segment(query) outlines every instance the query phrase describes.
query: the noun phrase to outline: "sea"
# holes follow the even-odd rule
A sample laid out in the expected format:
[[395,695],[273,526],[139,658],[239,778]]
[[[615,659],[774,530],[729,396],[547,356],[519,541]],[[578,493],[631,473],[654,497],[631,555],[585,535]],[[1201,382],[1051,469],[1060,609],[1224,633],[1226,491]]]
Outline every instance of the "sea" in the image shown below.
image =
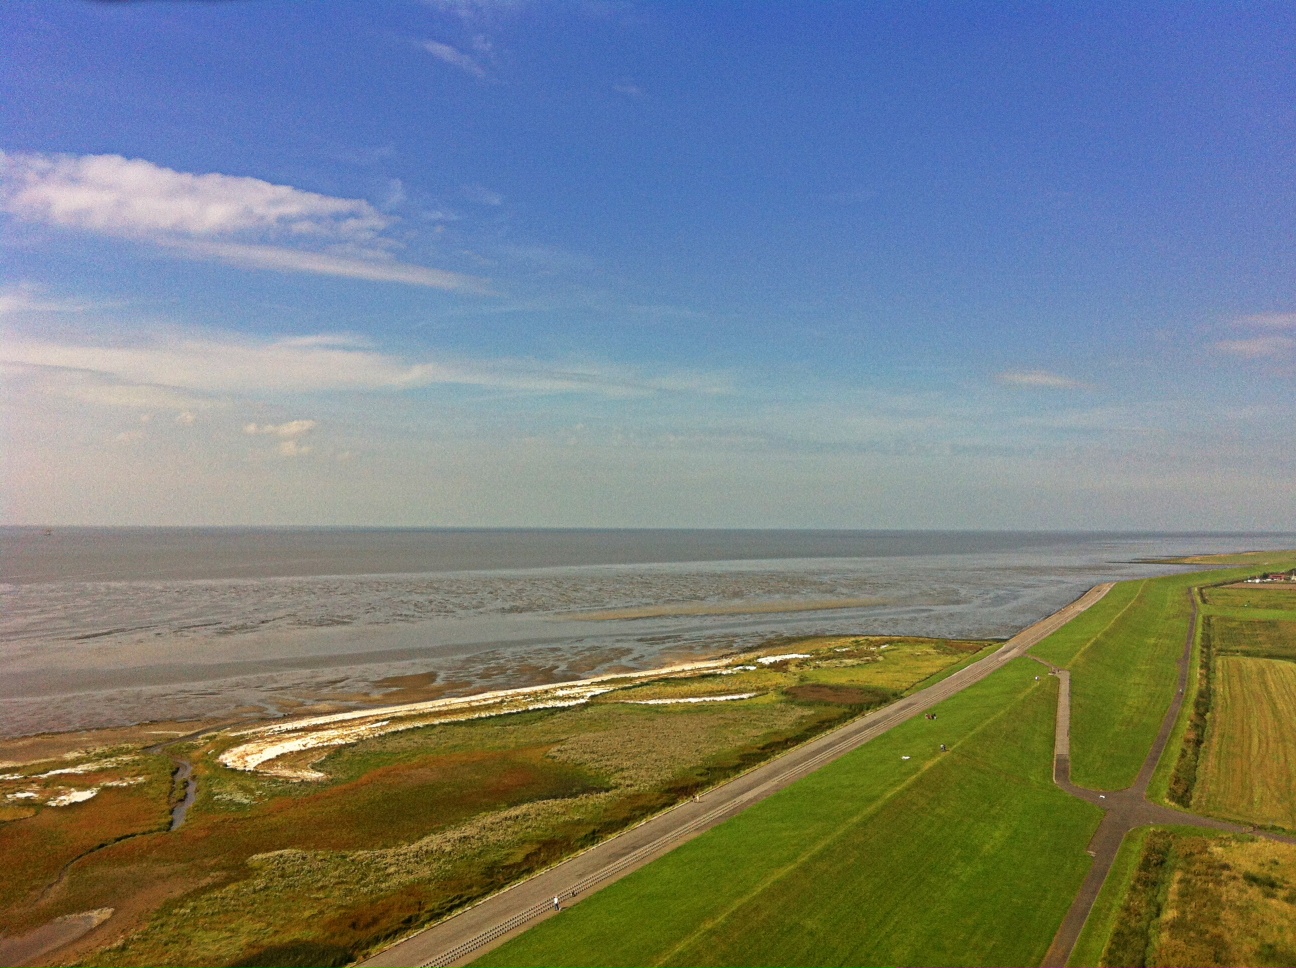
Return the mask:
[[[409,696],[409,683],[447,695],[572,679],[612,671],[652,668],[814,634],[861,634],[1004,638],[1061,607],[1100,581],[1174,573],[1182,568],[1159,560],[1173,556],[1296,547],[1296,534],[903,531],[110,528],[2,527],[0,531],[0,737],[121,726],[144,722],[279,717],[308,709],[379,705],[385,696]],[[869,602],[850,609],[733,613],[742,607],[833,599]],[[728,612],[585,620],[587,613],[665,606]]]

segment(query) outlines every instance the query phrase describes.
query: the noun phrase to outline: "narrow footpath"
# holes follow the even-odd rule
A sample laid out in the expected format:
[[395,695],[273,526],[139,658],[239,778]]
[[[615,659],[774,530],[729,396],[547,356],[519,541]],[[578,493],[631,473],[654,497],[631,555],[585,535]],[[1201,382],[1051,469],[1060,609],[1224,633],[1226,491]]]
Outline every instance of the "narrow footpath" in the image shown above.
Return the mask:
[[1114,585],[1108,582],[1094,587],[1074,602],[1014,636],[997,651],[921,691],[864,716],[789,751],[705,793],[697,799],[677,805],[388,948],[362,964],[366,966],[418,966],[426,968],[467,964],[487,951],[716,826],[821,767],[837,759],[983,679],[1028,650],[1102,598]]
[[1063,790],[1104,810],[1105,815],[1088,848],[1094,862],[1041,964],[1047,968],[1061,968],[1066,965],[1110,871],[1126,834],[1139,827],[1154,825],[1189,826],[1235,833],[1244,833],[1295,844],[1296,838],[1270,833],[1153,803],[1147,799],[1147,790],[1172,733],[1186,696],[1192,649],[1198,623],[1198,606],[1194,595],[1192,615],[1183,652],[1178,662],[1178,689],[1163,720],[1160,730],[1134,783],[1124,790],[1100,792],[1076,786],[1070,778],[1070,673],[1036,656],[1031,657],[1049,668],[1060,681],[1055,736],[1054,781]]

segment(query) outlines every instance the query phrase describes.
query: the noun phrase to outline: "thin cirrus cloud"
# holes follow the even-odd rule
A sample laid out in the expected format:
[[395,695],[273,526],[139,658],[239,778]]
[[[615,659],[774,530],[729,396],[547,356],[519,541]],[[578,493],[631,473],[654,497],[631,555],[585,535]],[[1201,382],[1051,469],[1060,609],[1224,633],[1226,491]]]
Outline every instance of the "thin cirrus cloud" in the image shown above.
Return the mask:
[[199,258],[273,271],[310,273],[468,291],[485,291],[483,279],[399,262],[390,254],[396,243],[383,234],[396,221],[366,201],[328,196],[250,177],[179,172],[144,160],[112,155],[51,155],[0,151],[0,211],[20,221],[157,244]]
[[1288,329],[1296,329],[1296,313],[1288,312],[1273,312],[1269,313],[1254,314],[1240,317],[1234,321],[1234,326],[1254,328],[1265,330]]
[[421,43],[422,48],[440,61],[457,68],[479,79],[485,78],[487,72],[475,59],[450,44],[432,40],[428,40]]
[[474,361],[410,361],[378,351],[350,337],[329,335],[262,341],[231,333],[189,333],[172,331],[148,334],[147,343],[111,346],[15,337],[0,343],[0,366],[60,376],[64,381],[78,374],[97,386],[107,381],[116,387],[158,387],[215,397],[269,393],[290,394],[360,391],[401,391],[441,384],[539,394],[572,393],[619,397],[643,396],[661,393],[722,394],[729,391],[728,381],[719,376],[690,373],[647,375],[623,368],[574,365],[565,366],[514,360]]
[[1250,335],[1216,341],[1213,347],[1219,352],[1249,360],[1281,359],[1292,355],[1296,348],[1296,337],[1287,335],[1284,331],[1296,330],[1296,313],[1282,312],[1271,312],[1238,317],[1232,321],[1233,328],[1251,330]]
[[1261,335],[1248,338],[1222,340],[1215,343],[1215,349],[1230,355],[1256,360],[1287,356],[1296,350],[1296,339],[1282,335]]
[[87,311],[95,307],[88,303],[62,299],[55,299],[44,297],[38,288],[30,285],[0,286],[0,318],[31,313],[79,313]]
[[1068,377],[1046,371],[1034,370],[1032,371],[1015,371],[1003,372],[996,375],[996,379],[1001,383],[1011,386],[1032,389],[1074,390],[1086,388],[1086,384]]

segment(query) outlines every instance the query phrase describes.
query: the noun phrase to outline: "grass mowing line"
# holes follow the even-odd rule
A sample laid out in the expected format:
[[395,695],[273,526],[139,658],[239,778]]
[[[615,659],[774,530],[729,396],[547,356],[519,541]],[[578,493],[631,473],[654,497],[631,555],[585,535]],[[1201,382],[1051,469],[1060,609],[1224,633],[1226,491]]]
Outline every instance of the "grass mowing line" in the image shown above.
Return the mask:
[[1140,580],[1138,592],[1108,623],[1071,657],[1064,667],[1069,669],[1087,653],[1099,639],[1106,635],[1117,621],[1121,619],[1130,609],[1134,604],[1142,599],[1147,589],[1148,580]]
[[1205,605],[1201,607],[1202,613],[1231,619],[1243,622],[1274,622],[1291,623],[1296,622],[1296,617],[1291,610],[1271,609],[1258,609],[1242,607]]
[[1291,718],[1296,705],[1296,665],[1288,661],[1225,655],[1216,660],[1217,671],[1216,702],[1202,754],[1195,803],[1211,814],[1252,823],[1277,826],[1288,830],[1296,828],[1296,727]]
[[[1053,664],[1064,668],[1097,639],[1104,635],[1111,626],[1130,607],[1141,592],[1145,580],[1115,583],[1112,589],[1091,607],[1064,624],[1027,651],[1040,657]],[[1067,642],[1077,631],[1086,629],[1091,621],[1101,618],[1104,608],[1114,607],[1126,591],[1136,586],[1141,586],[1103,628],[1093,633],[1085,644],[1072,653],[1062,654],[1057,651],[1058,644]]]
[[[882,809],[887,803],[906,789],[912,786],[930,770],[945,761],[944,757],[936,756],[922,764],[917,771],[887,791],[872,804],[848,818],[826,837],[769,874],[745,894],[734,900],[725,910],[701,923],[698,927],[654,961],[654,965],[662,965],[703,935],[729,918],[735,912],[802,865],[850,833],[853,827]],[[1041,685],[1031,685],[1000,711],[984,721],[956,742],[949,751],[955,751],[993,724],[1004,717]],[[987,766],[984,762],[970,757],[972,762]],[[1003,774],[1007,771],[994,770]]]

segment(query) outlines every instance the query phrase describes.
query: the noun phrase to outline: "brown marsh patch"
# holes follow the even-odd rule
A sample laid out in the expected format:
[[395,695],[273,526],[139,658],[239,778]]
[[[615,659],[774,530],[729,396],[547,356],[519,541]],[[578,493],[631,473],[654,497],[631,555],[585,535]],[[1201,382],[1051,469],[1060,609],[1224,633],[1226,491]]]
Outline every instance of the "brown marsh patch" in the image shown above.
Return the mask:
[[[876,699],[876,695],[885,691],[876,689],[868,690],[863,688],[842,686],[815,684],[792,686],[784,691],[791,697],[799,701],[821,702],[845,705],[862,705],[870,701],[870,693],[874,694],[871,698]],[[887,696],[891,695],[888,691]]]

